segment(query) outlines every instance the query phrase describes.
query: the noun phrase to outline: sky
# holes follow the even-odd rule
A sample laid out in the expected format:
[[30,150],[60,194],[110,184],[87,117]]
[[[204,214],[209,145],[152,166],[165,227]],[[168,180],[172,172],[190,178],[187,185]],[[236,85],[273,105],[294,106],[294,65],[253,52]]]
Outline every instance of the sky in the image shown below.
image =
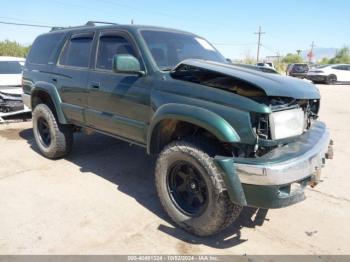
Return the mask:
[[[0,21],[58,26],[72,26],[84,24],[89,20],[95,20],[115,22],[121,24],[129,24],[133,18],[135,24],[162,26],[174,28],[192,32],[205,38],[215,45],[224,56],[234,59],[240,59],[248,57],[256,57],[258,35],[254,34],[260,25],[265,33],[262,37],[261,57],[270,56],[278,54],[284,55],[290,52],[295,53],[297,49],[308,50],[313,40],[317,48],[340,48],[344,46],[350,46],[350,0],[283,0],[224,0],[200,1],[178,0],[174,1],[160,0],[7,0],[1,0]],[[22,44],[31,44],[35,37],[49,30],[48,28],[35,28],[0,24],[0,40],[14,40]]]

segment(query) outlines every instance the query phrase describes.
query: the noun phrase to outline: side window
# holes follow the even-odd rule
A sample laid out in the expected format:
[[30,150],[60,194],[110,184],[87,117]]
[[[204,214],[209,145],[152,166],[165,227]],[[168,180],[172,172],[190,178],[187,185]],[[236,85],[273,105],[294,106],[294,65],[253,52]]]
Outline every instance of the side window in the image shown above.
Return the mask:
[[27,58],[27,62],[29,63],[36,64],[40,64],[44,65],[54,61],[50,61],[50,58],[52,58],[53,53],[56,52],[58,46],[61,42],[63,40],[64,34],[62,33],[48,33],[50,34],[43,35],[38,37],[34,42],[29,54]]
[[137,56],[130,42],[125,38],[121,36],[115,35],[106,35],[100,37],[99,42],[97,55],[96,68],[107,70],[112,70],[112,63],[113,57],[114,55],[125,54],[129,54],[134,56],[137,57]]
[[67,41],[61,54],[59,61],[59,65],[69,66],[82,68],[86,68],[89,66],[90,56],[93,39],[93,33],[83,33],[81,34],[73,35],[70,40]]
[[332,69],[341,70],[346,70],[345,67],[346,66],[335,66],[331,68],[334,68]]

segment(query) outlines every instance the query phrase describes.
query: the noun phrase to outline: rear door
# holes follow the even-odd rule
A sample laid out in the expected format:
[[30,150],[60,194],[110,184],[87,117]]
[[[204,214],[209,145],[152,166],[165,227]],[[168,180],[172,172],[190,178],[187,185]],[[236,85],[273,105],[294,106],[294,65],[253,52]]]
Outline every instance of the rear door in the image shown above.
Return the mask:
[[333,66],[332,69],[334,70],[332,70],[337,77],[337,81],[342,81],[340,82],[346,81],[346,74],[347,76],[346,71],[346,66],[344,65],[336,65],[338,66]]
[[112,60],[114,55],[125,54],[129,54],[135,56],[139,61],[143,70],[144,67],[140,53],[134,40],[127,32],[118,30],[105,30],[100,32],[96,49],[94,68],[90,71],[88,83],[89,90],[88,105],[88,109],[86,113],[86,119],[89,126],[125,139],[136,141],[141,144],[145,144],[147,127],[150,117],[150,91],[151,83],[149,77],[135,74],[121,73],[116,73],[112,71]]
[[87,105],[88,94],[87,81],[94,35],[94,31],[87,31],[89,32],[72,33],[67,40],[62,50],[56,66],[53,71],[52,80],[58,88],[62,102],[62,108],[66,118],[72,122],[75,122],[79,124],[85,124],[85,119],[84,112]]

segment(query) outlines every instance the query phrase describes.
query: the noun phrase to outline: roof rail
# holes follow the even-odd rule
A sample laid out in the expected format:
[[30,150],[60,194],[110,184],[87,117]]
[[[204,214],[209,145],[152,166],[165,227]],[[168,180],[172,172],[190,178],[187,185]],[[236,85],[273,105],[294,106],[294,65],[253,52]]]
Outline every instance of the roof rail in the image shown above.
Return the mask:
[[66,29],[80,28],[83,27],[96,26],[96,24],[100,24],[113,25],[117,25],[119,24],[110,22],[96,21],[88,21],[85,25],[79,26],[69,27],[71,26],[67,27],[52,27],[50,31],[54,31]]
[[86,24],[86,26],[96,26],[96,24],[100,24],[113,25],[119,25],[116,23],[109,22],[97,21],[88,21]]
[[67,28],[64,27],[52,27],[50,31],[50,32],[53,31],[62,30]]

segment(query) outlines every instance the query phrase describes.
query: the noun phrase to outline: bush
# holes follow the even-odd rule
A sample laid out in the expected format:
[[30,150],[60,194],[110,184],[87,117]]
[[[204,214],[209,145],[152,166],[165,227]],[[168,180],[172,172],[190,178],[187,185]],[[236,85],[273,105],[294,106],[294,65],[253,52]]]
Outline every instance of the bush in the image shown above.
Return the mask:
[[27,47],[23,46],[16,42],[14,41],[6,40],[4,41],[0,41],[0,56],[9,56],[22,57],[26,57],[29,51],[30,47],[30,46]]
[[301,57],[297,54],[292,54],[290,53],[286,55],[282,60],[282,62],[287,64],[296,63],[302,63],[303,61],[302,57]]

